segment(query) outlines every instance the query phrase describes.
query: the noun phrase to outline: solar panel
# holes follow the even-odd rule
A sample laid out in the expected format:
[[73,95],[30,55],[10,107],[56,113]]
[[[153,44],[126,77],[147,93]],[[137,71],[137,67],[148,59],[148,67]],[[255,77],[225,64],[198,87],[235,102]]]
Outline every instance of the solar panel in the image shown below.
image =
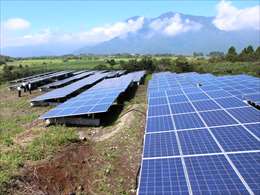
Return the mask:
[[60,86],[64,85],[68,83],[71,83],[72,81],[76,81],[88,76],[93,74],[94,72],[95,71],[92,71],[88,72],[84,72],[80,74],[76,74],[76,75],[65,79],[50,83],[50,84],[45,85],[39,88],[43,90],[45,89],[52,88],[56,88]]
[[147,134],[145,137],[144,156],[145,157],[153,157],[168,156],[172,156],[179,155],[179,151],[178,149],[176,137],[174,132],[167,132],[163,133],[159,133]]
[[203,119],[209,127],[212,126],[217,126],[226,125],[237,124],[236,120],[235,120],[228,114],[223,110],[216,110],[218,111],[213,111],[201,112],[200,115],[201,115]]
[[207,129],[196,129],[198,130],[193,130],[179,131],[178,133],[182,150],[184,155],[195,154],[201,154],[214,153],[221,152],[221,151],[216,143],[210,134]]
[[193,113],[189,113],[191,114],[184,114],[174,115],[173,117],[175,122],[176,128],[177,130],[181,129],[185,129],[200,128],[205,126],[202,121],[198,115],[199,114]]
[[206,94],[202,93],[195,93],[193,94],[187,94],[187,96],[191,101],[202,100],[208,100],[209,98]]
[[226,97],[228,98],[224,98],[216,99],[216,102],[222,106],[224,108],[240,107],[247,106],[247,104],[240,100],[235,97]]
[[[252,103],[255,103],[256,105],[260,105],[260,93],[252,93],[254,94],[250,94],[244,95],[243,99],[244,99]],[[259,92],[259,90],[257,91]]]
[[[64,103],[59,105],[53,109],[46,113],[41,116],[40,119],[44,119],[64,117],[84,115],[89,114],[106,112],[121,93],[125,91],[133,81],[132,76],[127,75],[111,79],[106,79],[80,94]],[[104,73],[102,77],[106,76],[106,73]],[[87,77],[90,78],[92,77]]]
[[185,161],[190,181],[191,181],[191,187],[194,194],[248,194],[247,190],[229,163],[223,155],[216,155],[214,156],[209,156],[189,157],[185,158]]
[[246,129],[239,125],[240,126],[232,126],[224,127],[212,128],[211,130],[218,141],[226,152],[229,151],[242,151],[253,150],[257,150],[260,148],[260,144],[258,140],[247,131]]
[[244,108],[240,108],[230,109],[226,110],[233,115],[238,121],[242,123],[246,123],[259,122],[260,120],[260,112],[254,108],[252,107],[246,107]]
[[171,110],[173,114],[178,114],[182,113],[195,112],[194,108],[193,107],[189,102],[186,102],[184,103],[170,104]]
[[[259,90],[259,79],[245,75],[228,76],[216,77],[210,74],[203,75],[191,73],[192,74],[178,74],[165,72],[161,73],[153,74],[152,79],[149,83],[148,88],[148,111],[141,170],[139,181],[138,194],[223,194],[259,194],[260,185],[259,176],[259,165],[260,146],[259,142],[260,128],[260,112],[254,108],[243,102],[246,93]],[[171,176],[175,178],[177,173],[182,176],[175,179],[175,183],[171,180]],[[180,182],[184,185],[177,185],[176,182]],[[171,167],[175,171],[169,170]]]
[[150,98],[148,101],[149,106],[162,105],[167,104],[167,98],[165,97],[161,97],[157,98]]
[[256,124],[250,124],[244,126],[248,129],[259,138],[260,138],[260,123]]
[[240,173],[244,179],[253,191],[256,194],[260,194],[260,184],[259,179],[260,167],[259,165],[260,153],[242,153],[240,154],[230,154],[229,156],[232,161],[237,168]]
[[147,123],[147,127],[146,131],[148,132],[165,131],[173,130],[174,128],[172,121],[171,116],[159,116],[161,117],[156,117],[148,118]]
[[214,101],[210,100],[202,100],[200,101],[192,102],[192,103],[194,106],[198,111],[202,111],[213,110],[220,109],[220,108]]
[[160,159],[144,160],[142,165],[139,189],[138,192],[139,195],[164,194],[188,194],[188,189],[185,178],[184,172],[182,168],[181,158],[175,158],[173,159]]
[[186,96],[182,95],[178,95],[174,96],[170,96],[168,97],[169,101],[171,104],[184,102],[188,102],[188,100]]
[[169,115],[170,113],[170,111],[168,105],[162,105],[158,106],[150,106],[148,110],[148,116],[154,116],[165,115]]
[[35,102],[48,101],[50,100],[63,98],[80,89],[88,85],[90,85],[106,77],[107,73],[99,73],[80,80],[64,87],[50,91],[50,92],[44,94],[32,99],[31,102]]

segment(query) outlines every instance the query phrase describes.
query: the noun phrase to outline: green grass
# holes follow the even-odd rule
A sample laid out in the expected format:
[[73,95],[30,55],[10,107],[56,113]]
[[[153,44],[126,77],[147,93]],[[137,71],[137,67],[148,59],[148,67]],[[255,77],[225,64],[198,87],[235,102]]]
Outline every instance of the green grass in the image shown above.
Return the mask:
[[[10,181],[11,177],[16,175],[19,167],[23,166],[24,162],[28,160],[35,161],[43,159],[47,157],[56,152],[59,147],[68,143],[74,142],[78,138],[75,129],[71,128],[65,128],[61,126],[51,127],[41,134],[41,136],[36,138],[30,143],[26,147],[21,147],[17,145],[5,151],[1,151],[0,156],[0,190],[4,183]],[[1,194],[1,189],[0,192]]]
[[[24,96],[21,98],[17,98],[15,93],[8,90],[6,85],[0,85],[0,111],[1,109],[0,118],[0,194],[2,194],[1,190],[4,190],[4,183],[10,181],[11,177],[17,174],[18,169],[28,160],[36,161],[37,160],[43,159],[52,154],[61,146],[74,141],[77,137],[76,129],[62,126],[53,126],[46,128],[39,126],[30,126],[38,117],[42,113],[49,109],[48,107],[44,108],[32,108],[29,104],[28,97]],[[15,142],[14,141],[17,136],[27,130],[33,131],[32,135],[36,137],[26,144],[22,145]]]
[[254,76],[260,76],[260,63],[258,62],[233,62],[235,63],[229,62],[220,62],[216,63],[203,63],[196,65],[194,65],[194,71],[207,73],[211,73],[217,75],[222,75],[241,74],[248,74]]

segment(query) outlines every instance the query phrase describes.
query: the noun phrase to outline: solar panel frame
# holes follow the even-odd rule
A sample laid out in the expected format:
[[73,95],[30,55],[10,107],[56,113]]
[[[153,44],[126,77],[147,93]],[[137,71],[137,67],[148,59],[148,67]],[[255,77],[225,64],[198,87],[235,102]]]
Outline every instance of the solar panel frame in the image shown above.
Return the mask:
[[[195,132],[201,129],[205,129],[206,135],[207,135],[205,139],[210,139],[211,141],[218,150],[214,151],[210,151],[204,153],[198,154],[200,148],[195,150],[196,152],[190,154],[177,144],[181,154],[173,154],[173,156],[151,157],[143,157],[143,160],[173,159],[180,158],[180,160],[185,159],[184,164],[182,161],[182,170],[189,175],[185,177],[188,186],[191,185],[189,192],[195,193],[197,189],[202,190],[197,187],[194,191],[193,179],[190,170],[187,168],[186,159],[205,158],[219,158],[220,155],[222,163],[211,160],[215,164],[220,163],[225,164],[218,170],[220,177],[213,179],[218,179],[225,173],[229,173],[230,175],[223,176],[225,180],[233,180],[233,184],[226,187],[221,184],[217,183],[216,187],[212,186],[208,193],[217,193],[221,194],[226,193],[246,193],[244,194],[252,193],[255,189],[252,191],[241,175],[236,167],[229,158],[229,155],[236,151],[225,151],[223,147],[211,130],[211,129],[229,127],[240,126],[244,129],[244,134],[251,138],[255,139],[258,137],[245,126],[260,123],[260,121],[256,122],[249,122],[243,123],[236,118],[229,110],[236,109],[246,108],[250,107],[241,101],[243,92],[241,95],[239,90],[235,91],[233,87],[227,87],[230,85],[238,86],[238,89],[245,89],[250,82],[242,82],[241,79],[248,79],[248,77],[244,75],[223,77],[222,81],[213,76],[206,77],[202,79],[198,77],[190,76],[190,74],[180,74],[160,73],[153,77],[154,80],[150,86],[149,92],[154,91],[155,93],[151,92],[153,98],[157,95],[164,96],[164,91],[168,100],[167,105],[178,104],[184,102],[190,103],[194,106],[195,112],[190,113],[188,109],[184,114],[177,114],[171,113],[170,117],[172,117],[172,122],[175,128],[170,130],[165,131],[155,130],[148,133],[146,125],[146,132],[145,136],[148,135],[170,133],[177,135],[176,140],[181,143],[189,139],[180,138],[180,134],[191,134],[191,132]],[[174,117],[185,115],[193,114],[197,115],[204,125],[203,127],[197,126],[193,128],[180,127]],[[216,112],[220,113],[219,116],[224,116],[229,119],[226,124],[221,124],[213,126],[207,124],[202,115],[207,115],[212,112]],[[205,94],[204,97],[197,99],[195,94],[195,99],[189,98],[194,94],[191,92],[196,92],[196,88],[189,91],[191,82],[194,88],[196,82],[201,82],[204,86],[200,87],[202,94]],[[195,102],[205,101],[206,100],[212,102],[216,107],[198,110],[195,105],[200,104]],[[180,93],[184,96],[185,101],[181,100],[180,102],[169,101],[171,97],[178,96]],[[206,140],[201,138],[202,141],[194,140],[196,141],[186,141],[195,145]],[[226,172],[223,170],[223,166],[231,170]],[[236,103],[228,104],[230,100],[234,100]],[[151,98],[148,92],[148,103]],[[170,86],[174,86],[174,90],[170,89]],[[158,106],[163,105],[165,108],[165,104],[160,104],[159,102]],[[254,148],[249,149],[256,149],[256,142]],[[180,91],[181,88],[182,93],[174,91]],[[256,129],[252,125],[250,128]],[[239,86],[238,82],[243,83]],[[156,118],[155,114],[152,118]],[[237,94],[235,96],[231,93]],[[220,122],[223,122],[223,118]],[[235,132],[233,136],[236,136]],[[244,150],[243,152],[249,152]]]

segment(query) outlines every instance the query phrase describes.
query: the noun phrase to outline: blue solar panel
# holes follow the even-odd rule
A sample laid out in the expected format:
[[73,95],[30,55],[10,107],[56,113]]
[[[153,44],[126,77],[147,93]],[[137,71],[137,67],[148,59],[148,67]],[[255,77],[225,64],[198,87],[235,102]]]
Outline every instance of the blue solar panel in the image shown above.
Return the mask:
[[189,94],[198,93],[202,92],[200,88],[196,87],[192,87],[194,88],[186,88],[182,90],[186,93],[184,94]]
[[168,97],[169,101],[171,104],[174,103],[188,102],[188,99],[183,95],[177,95],[175,96],[170,96]]
[[188,188],[186,183],[185,176],[183,171],[182,164],[180,158],[175,158],[171,159],[161,159],[143,160],[141,171],[139,190],[139,195],[164,194],[188,194]]
[[182,95],[183,93],[181,89],[179,88],[172,90],[167,90],[166,92],[168,96]]
[[83,87],[90,85],[102,79],[107,75],[106,73],[102,74],[99,73],[80,80],[64,87],[57,89],[54,90],[44,94],[32,99],[31,102],[38,102],[50,100],[54,99],[58,99],[63,98],[69,95]]
[[216,99],[216,102],[222,106],[223,108],[227,108],[238,107],[247,106],[247,104],[240,100],[234,97],[230,97],[226,98]]
[[260,148],[260,144],[256,138],[254,137],[241,126],[227,126],[229,127],[224,127],[212,128],[211,130],[225,151],[241,151],[252,150],[256,150]]
[[231,93],[231,94],[236,96],[237,95],[241,95],[243,94],[239,91],[237,90],[233,90],[228,92]]
[[254,134],[259,138],[260,138],[260,123],[256,124],[245,125],[246,127],[247,128]]
[[[145,173],[141,170],[139,193],[148,194],[180,194],[179,190],[167,190],[168,186],[161,183],[165,182],[170,183],[169,177],[181,171],[185,170],[189,178],[190,188],[193,194],[248,194],[249,190],[244,180],[246,181],[255,193],[259,194],[259,184],[258,175],[252,173],[260,171],[255,169],[247,169],[251,173],[247,175],[247,170],[241,170],[253,166],[257,166],[255,155],[249,160],[255,162],[252,164],[246,163],[246,156],[240,165],[235,162],[236,170],[231,162],[227,160],[227,156],[237,155],[242,152],[254,152],[258,151],[260,146],[257,137],[260,133],[260,112],[246,104],[242,100],[246,92],[250,91],[248,85],[257,92],[256,78],[243,75],[233,76],[218,77],[208,74],[204,76],[199,74],[184,74],[158,73],[149,83],[149,91],[152,91],[152,96],[157,99],[150,102],[152,98],[148,93],[149,105],[143,157],[143,162],[148,171]],[[161,162],[179,161],[180,168],[172,173],[169,170],[167,177],[162,177],[162,170],[165,166]],[[188,194],[187,184],[183,176],[183,181],[185,184],[185,194]],[[147,162],[153,162],[154,168],[149,169],[151,165]],[[181,167],[181,158],[186,162]],[[237,169],[245,179],[241,179]],[[202,86],[196,87],[199,82]],[[247,166],[242,167],[244,162]],[[184,168],[186,163],[187,170]],[[182,152],[177,151],[180,148]],[[234,157],[231,161],[235,161]],[[172,167],[168,163],[167,166]],[[180,181],[179,177],[176,181]],[[150,105],[157,105],[156,107]],[[237,95],[240,99],[236,98]]]
[[207,129],[200,129],[196,130],[191,130],[179,131],[178,133],[182,150],[183,154],[197,154],[212,153],[221,152],[221,151],[218,146],[214,140],[211,136]]
[[[108,111],[109,108],[121,93],[125,91],[132,82],[131,76],[129,77],[126,75],[120,77],[104,80],[96,85],[77,96],[69,100],[46,113],[39,118],[43,119],[63,117],[83,115],[95,113],[100,113]],[[57,110],[57,112],[53,112],[53,110]],[[90,109],[89,106],[93,106]]]
[[162,105],[158,106],[149,106],[148,112],[148,116],[156,116],[165,115],[169,115],[170,113],[169,106],[167,105]]
[[149,101],[149,106],[157,105],[166,104],[167,104],[167,98],[165,97],[160,97],[158,98],[150,98]]
[[260,194],[260,183],[259,179],[260,167],[259,165],[260,161],[260,153],[244,153],[240,154],[230,154],[229,156],[234,164],[237,168],[240,173],[249,186],[253,191],[256,194]]
[[196,93],[194,94],[187,94],[188,98],[192,101],[201,100],[206,100],[210,98],[205,94],[203,93]]
[[179,155],[179,153],[176,139],[175,134],[174,132],[166,132],[162,133],[158,133],[150,134],[146,134],[145,138],[144,153],[144,157],[153,157],[172,156]]
[[162,97],[166,96],[165,92],[163,91],[149,91],[149,97]]
[[236,124],[237,122],[230,116],[224,111],[222,110],[216,110],[218,111],[214,111],[202,112],[200,113],[203,119],[209,127],[210,126],[214,126],[227,125]]
[[215,91],[210,91],[206,93],[212,98],[216,98],[229,97],[233,95],[229,93],[224,90],[219,90]]
[[214,155],[216,156],[211,156],[189,157],[185,158],[185,161],[191,185],[192,190],[194,194],[234,194],[248,194],[247,190],[231,166],[223,155]]
[[188,103],[186,103],[170,104],[171,110],[173,114],[185,113],[190,112],[195,112],[195,111],[191,104],[187,102]]
[[216,88],[218,87],[211,85],[213,86],[201,86],[200,88],[203,90],[208,92],[209,91],[221,90],[219,89],[221,88]]
[[204,101],[200,101],[192,102],[194,106],[196,109],[196,110],[200,111],[204,111],[211,110],[220,109],[220,108],[214,101],[210,100],[202,100]]
[[147,127],[146,131],[148,132],[165,131],[174,130],[174,128],[171,117],[169,116],[163,116],[159,117],[156,117],[148,118],[147,123]]
[[245,88],[244,89],[240,89],[240,91],[244,94],[256,93],[260,91],[258,91],[253,89]]
[[246,107],[244,108],[228,109],[227,111],[230,113],[238,120],[242,123],[249,123],[256,122],[260,122],[260,112],[254,108],[250,107]]
[[174,117],[174,119],[177,131],[179,129],[184,129],[197,128],[204,127],[204,125],[200,118],[199,118],[198,114],[194,113],[189,113],[191,114],[181,114],[172,116]]

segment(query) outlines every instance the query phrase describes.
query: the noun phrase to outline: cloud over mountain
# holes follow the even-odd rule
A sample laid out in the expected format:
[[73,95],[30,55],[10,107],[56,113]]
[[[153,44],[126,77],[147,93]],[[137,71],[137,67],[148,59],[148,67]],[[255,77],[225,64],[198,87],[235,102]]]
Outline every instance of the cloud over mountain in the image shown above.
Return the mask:
[[243,9],[239,9],[235,7],[229,2],[225,1],[221,1],[217,6],[217,14],[213,22],[217,28],[221,29],[219,30],[230,31],[236,30],[251,29],[260,30],[260,6],[256,6],[248,8]]
[[18,20],[8,20],[3,22],[8,25],[11,30],[1,33],[1,41],[2,53],[9,55],[22,55],[21,50],[31,55],[38,50],[37,54],[45,55],[46,52],[41,54],[42,48],[52,54],[59,55],[73,52],[78,53],[95,53],[99,54],[114,53],[180,53],[189,54],[195,51],[208,52],[214,50],[225,51],[231,45],[241,48],[251,44],[255,46],[259,45],[260,17],[260,10],[259,6],[251,7],[243,9],[239,9],[233,6],[231,2],[227,1],[221,1],[216,5],[217,13],[216,17],[193,16],[180,13],[169,12],[155,18],[146,18],[142,16],[137,16],[118,22],[107,24],[76,32],[65,32],[58,30],[47,28],[31,33],[27,30],[24,34],[19,33],[17,34],[13,33],[14,29],[25,29],[33,26],[30,22],[22,19]]
[[175,14],[175,15],[169,18],[164,18],[160,19],[160,18],[153,21],[149,25],[152,30],[171,36],[174,36],[181,33],[190,31],[194,31],[199,30],[202,26],[202,24],[192,21],[188,19],[183,20],[181,17],[182,16],[178,13]]

